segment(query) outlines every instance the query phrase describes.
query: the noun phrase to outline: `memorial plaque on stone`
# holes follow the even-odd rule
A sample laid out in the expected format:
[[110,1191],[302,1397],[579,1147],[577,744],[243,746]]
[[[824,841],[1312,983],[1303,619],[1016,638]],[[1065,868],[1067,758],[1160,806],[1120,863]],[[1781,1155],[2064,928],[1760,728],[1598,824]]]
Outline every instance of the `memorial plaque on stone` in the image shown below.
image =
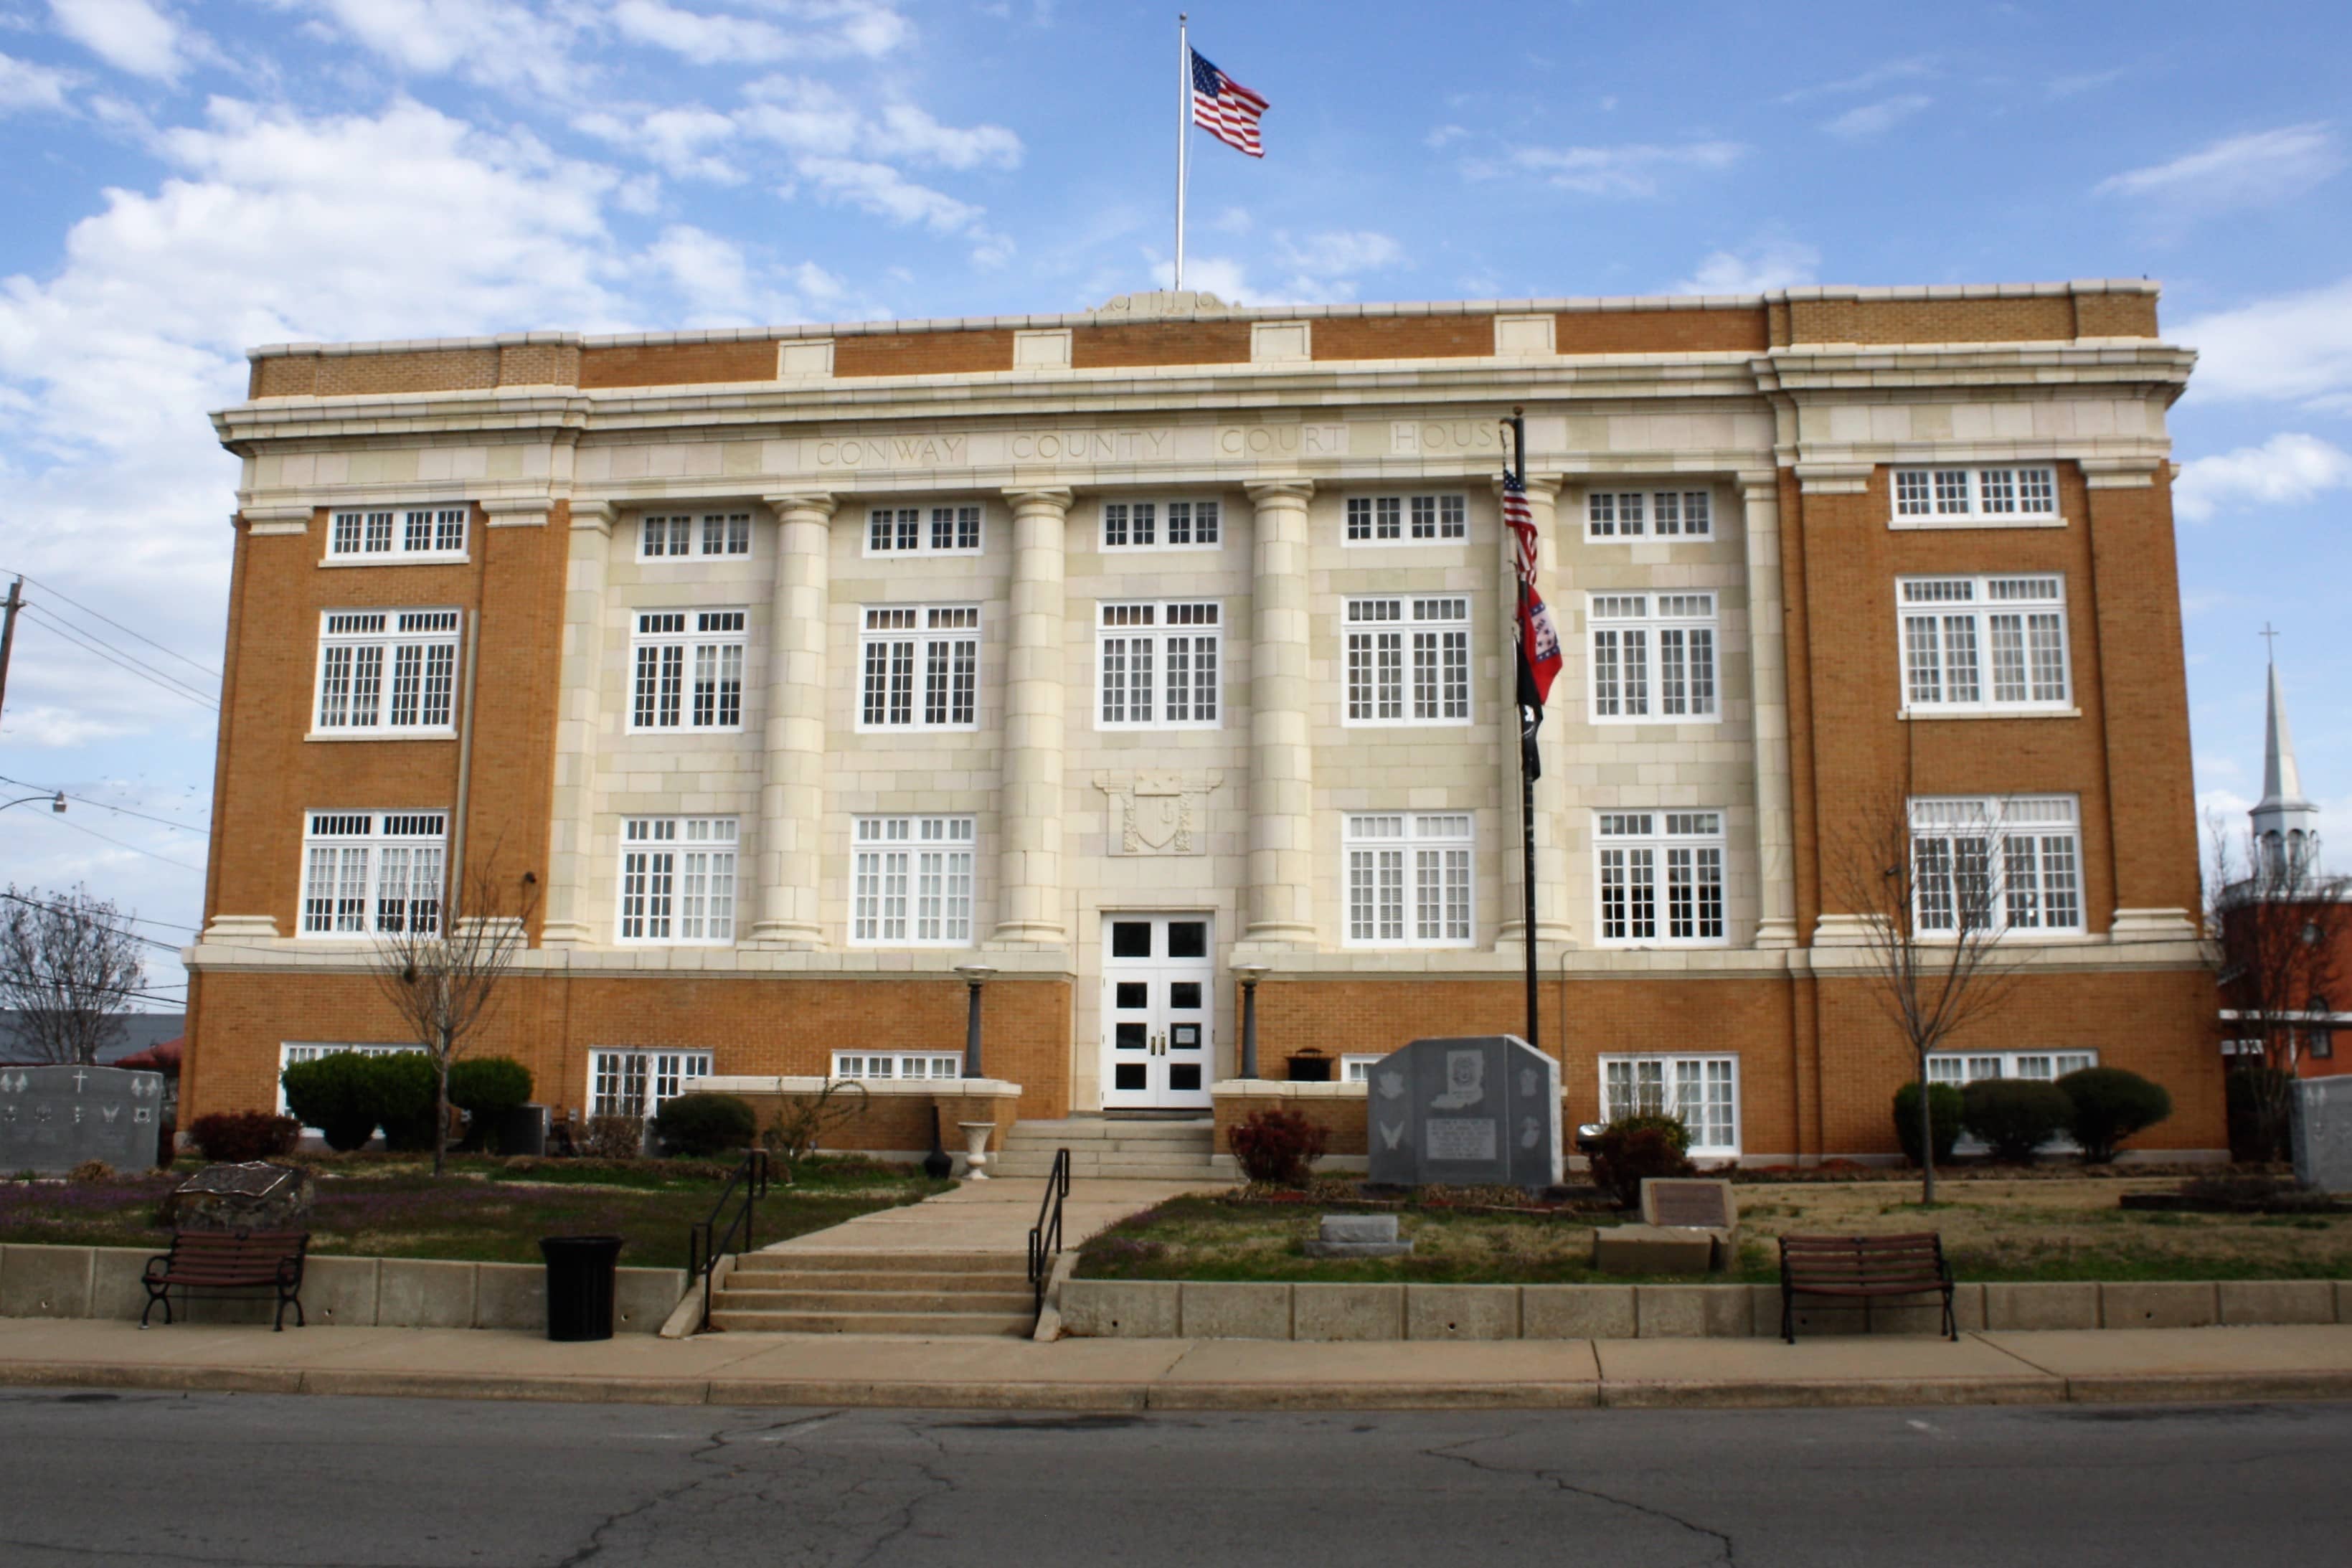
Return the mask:
[[1719,1180],[1665,1178],[1647,1178],[1642,1182],[1641,1194],[1643,1223],[1656,1226],[1728,1230],[1737,1227],[1737,1205],[1729,1182]]
[[1532,1189],[1558,1184],[1563,1177],[1559,1065],[1515,1036],[1420,1039],[1373,1064],[1368,1079],[1369,1179],[1378,1184],[1508,1184]]
[[2352,1193],[2352,1075],[2301,1079],[2294,1084],[2291,1116],[2292,1149],[2296,1182],[2305,1189],[2328,1193]]
[[299,1230],[306,1228],[316,1189],[308,1173],[299,1168],[258,1162],[207,1165],[173,1189],[163,1205],[162,1222],[175,1228],[217,1232]]
[[29,1170],[40,1174],[62,1174],[92,1159],[119,1169],[142,1171],[155,1164],[159,1120],[166,1089],[162,1073],[80,1066],[0,1067],[0,1175]]

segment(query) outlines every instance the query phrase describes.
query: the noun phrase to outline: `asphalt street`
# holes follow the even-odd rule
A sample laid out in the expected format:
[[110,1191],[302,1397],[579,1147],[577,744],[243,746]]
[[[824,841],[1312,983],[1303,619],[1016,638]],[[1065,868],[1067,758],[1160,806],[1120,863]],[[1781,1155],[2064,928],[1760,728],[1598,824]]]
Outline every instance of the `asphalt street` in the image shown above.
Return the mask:
[[455,1564],[908,1565],[1444,1565],[1494,1563],[2131,1565],[2345,1562],[2352,1549],[2352,1405],[1836,1410],[1066,1415],[973,1412],[790,1411],[289,1396],[0,1390],[0,1561],[12,1568],[185,1568],[192,1563],[358,1568]]

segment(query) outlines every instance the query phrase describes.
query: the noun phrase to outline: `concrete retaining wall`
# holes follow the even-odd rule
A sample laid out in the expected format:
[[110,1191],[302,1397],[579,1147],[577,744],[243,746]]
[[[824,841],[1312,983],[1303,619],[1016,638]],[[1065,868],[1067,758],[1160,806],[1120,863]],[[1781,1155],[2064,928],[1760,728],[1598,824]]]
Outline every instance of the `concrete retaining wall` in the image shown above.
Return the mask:
[[[1064,1331],[1082,1337],[1357,1341],[1771,1337],[1780,1332],[1781,1300],[1778,1285],[1467,1285],[1256,1283],[1070,1279],[1060,1288]],[[1961,1330],[2181,1328],[2212,1325],[2352,1323],[2352,1280],[2130,1283],[1964,1283],[1955,1289],[1954,1308]],[[1940,1307],[1931,1299],[1849,1306],[1799,1298],[1798,1334],[1931,1334],[1940,1331]]]
[[[308,1322],[323,1325],[545,1330],[544,1269],[541,1265],[314,1256],[307,1258],[300,1298]],[[0,1317],[138,1320],[148,1300],[142,1279],[151,1249],[13,1244],[0,1246]],[[617,1272],[615,1332],[656,1333],[686,1289],[683,1269],[624,1268]],[[177,1321],[202,1323],[268,1323],[275,1314],[275,1294],[265,1290],[231,1296],[203,1294],[172,1300]]]

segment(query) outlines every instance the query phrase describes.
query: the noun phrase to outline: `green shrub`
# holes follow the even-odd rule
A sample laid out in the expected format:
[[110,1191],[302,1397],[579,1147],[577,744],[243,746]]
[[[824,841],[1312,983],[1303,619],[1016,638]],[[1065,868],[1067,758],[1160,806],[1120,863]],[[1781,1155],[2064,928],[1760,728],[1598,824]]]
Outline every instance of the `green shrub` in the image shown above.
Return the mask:
[[1693,1175],[1696,1169],[1687,1158],[1690,1133],[1680,1119],[1653,1112],[1623,1116],[1607,1124],[1596,1140],[1591,1157],[1593,1183],[1612,1192],[1622,1208],[1639,1205],[1642,1180]]
[[196,1118],[190,1127],[191,1135],[206,1159],[215,1163],[238,1163],[282,1156],[293,1152],[299,1142],[303,1124],[292,1118],[257,1111],[214,1112]]
[[708,1157],[744,1150],[750,1146],[757,1131],[756,1115],[750,1104],[737,1096],[714,1093],[692,1093],[675,1097],[662,1102],[656,1118],[659,1136],[666,1152],[690,1157]]
[[434,1147],[438,1085],[436,1070],[429,1056],[420,1051],[404,1051],[368,1058],[387,1150],[410,1152],[428,1152]]
[[533,1086],[530,1072],[519,1062],[504,1058],[484,1058],[455,1061],[450,1068],[448,1089],[449,1103],[470,1115],[465,1145],[470,1151],[488,1148],[499,1132],[500,1123],[509,1113],[529,1101]]
[[2066,1092],[2053,1081],[2018,1079],[1983,1079],[1968,1084],[1961,1091],[1961,1122],[1968,1131],[1991,1146],[1994,1158],[2006,1163],[2031,1163],[2040,1146],[2066,1130],[2074,1119],[2074,1107]]
[[336,1051],[288,1067],[281,1077],[289,1110],[302,1124],[320,1129],[330,1147],[339,1152],[361,1149],[373,1136],[383,1113],[371,1057],[352,1051]]
[[2233,1162],[2248,1163],[2274,1163],[2290,1159],[2287,1123],[2280,1110],[2291,1092],[2290,1075],[2279,1068],[2257,1064],[2232,1068],[2225,1075],[2225,1096],[2229,1146]]
[[2170,1094],[2164,1087],[2125,1068],[2094,1066],[2059,1077],[2055,1085],[2072,1100],[2072,1131],[2086,1163],[2111,1163],[2123,1141],[2168,1118],[2173,1109]]
[[[1948,1084],[1932,1084],[1929,1096],[1934,1161],[1939,1166],[1948,1163],[1962,1130],[1962,1097],[1960,1091]],[[1899,1142],[1910,1164],[1916,1168],[1923,1164],[1919,1144],[1919,1086],[1916,1080],[1898,1089],[1894,1100],[1894,1117]]]
[[1327,1130],[1297,1110],[1279,1108],[1258,1110],[1227,1131],[1228,1144],[1246,1177],[1255,1184],[1293,1187],[1305,1186],[1312,1163],[1327,1151]]
[[644,1121],[642,1118],[618,1115],[591,1117],[585,1124],[581,1152],[591,1158],[616,1161],[630,1161],[641,1158],[644,1151]]

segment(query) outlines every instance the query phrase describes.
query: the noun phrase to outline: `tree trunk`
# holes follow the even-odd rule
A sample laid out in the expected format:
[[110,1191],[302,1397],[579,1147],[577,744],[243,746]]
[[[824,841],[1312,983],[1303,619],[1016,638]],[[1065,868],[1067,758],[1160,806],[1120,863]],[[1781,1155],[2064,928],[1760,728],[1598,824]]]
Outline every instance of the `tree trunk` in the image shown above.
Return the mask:
[[1926,1052],[1918,1055],[1918,1083],[1920,1090],[1918,1098],[1919,1133],[1923,1177],[1922,1205],[1932,1205],[1936,1201],[1936,1181],[1932,1088],[1927,1075]]
[[436,1080],[436,1110],[432,1137],[433,1173],[436,1178],[443,1175],[449,1102],[448,1096],[448,1078],[451,1062],[452,1042],[445,1037],[438,1055]]

